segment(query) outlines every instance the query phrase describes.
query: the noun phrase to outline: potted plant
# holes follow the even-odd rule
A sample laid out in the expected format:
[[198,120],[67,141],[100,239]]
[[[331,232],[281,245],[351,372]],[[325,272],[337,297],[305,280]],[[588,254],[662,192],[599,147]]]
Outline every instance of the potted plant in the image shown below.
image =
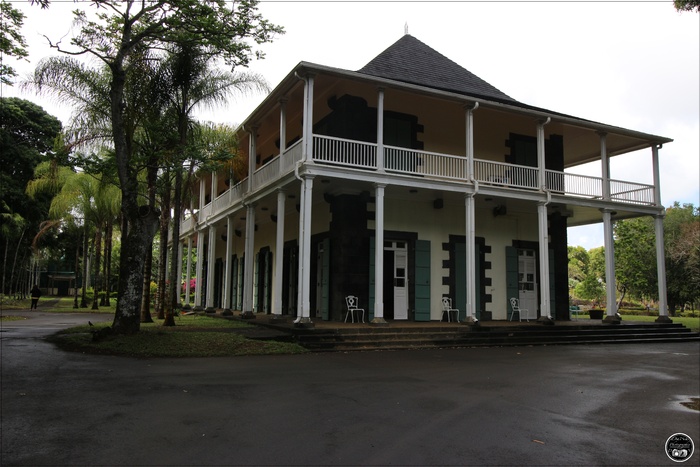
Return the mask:
[[595,308],[595,305],[593,308],[589,310],[589,315],[590,319],[593,319],[602,320],[604,315],[604,310],[599,308]]

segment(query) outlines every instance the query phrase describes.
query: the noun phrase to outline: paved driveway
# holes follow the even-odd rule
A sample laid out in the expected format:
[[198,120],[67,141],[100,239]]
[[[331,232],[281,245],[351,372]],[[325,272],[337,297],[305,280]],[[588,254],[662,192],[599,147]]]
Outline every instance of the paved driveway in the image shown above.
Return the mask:
[[[65,353],[42,340],[41,335],[72,323],[100,319],[90,315],[38,315],[27,321],[2,324],[2,465],[506,465],[675,465],[664,454],[664,443],[673,433],[684,432],[700,445],[700,412],[683,408],[679,401],[700,395],[700,344],[694,343],[499,348],[345,353],[199,359],[138,359]],[[698,451],[686,465],[698,465]]]

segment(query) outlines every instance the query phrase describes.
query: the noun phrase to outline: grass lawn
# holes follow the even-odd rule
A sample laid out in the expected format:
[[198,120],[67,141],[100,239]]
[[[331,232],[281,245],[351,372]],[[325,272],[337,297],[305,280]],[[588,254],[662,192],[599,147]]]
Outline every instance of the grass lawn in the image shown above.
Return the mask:
[[[139,333],[129,336],[109,336],[97,342],[93,341],[93,331],[108,327],[112,322],[94,324],[93,328],[87,325],[62,330],[48,339],[64,350],[88,353],[117,355],[141,358],[168,357],[206,357],[248,355],[293,354],[303,353],[307,350],[296,344],[271,340],[253,340],[241,335],[244,329],[252,329],[253,325],[236,321],[197,315],[181,315],[176,318],[176,327],[163,327],[163,320],[154,319],[155,323],[141,323]],[[111,299],[111,307],[100,306],[98,310],[87,308],[74,308],[74,297],[41,297],[37,311],[56,313],[96,313],[114,314],[117,301]],[[0,311],[0,321],[5,322],[27,318],[11,315],[13,310],[29,311],[30,299],[3,301]]]
[[119,355],[143,358],[164,357],[203,357],[280,354],[295,354],[307,352],[304,348],[296,344],[271,340],[252,340],[240,334],[242,330],[254,328],[247,323],[197,315],[176,316],[176,327],[165,327],[162,320],[157,320],[153,323],[141,323],[140,330],[137,334],[126,336],[108,336],[96,342],[93,339],[93,332],[107,327],[110,323],[100,323],[92,327],[87,325],[68,329],[51,336],[49,340],[66,350],[88,353]]
[[[695,332],[700,332],[700,317],[670,317],[674,324],[675,323],[681,324]],[[634,315],[623,315],[622,317],[623,321],[655,322],[658,316]]]
[[[93,313],[114,313],[116,306],[116,300],[110,299],[110,307],[101,306],[96,310],[91,309],[92,301],[88,300],[89,304],[87,308],[74,308],[74,297],[58,297],[44,296],[39,301],[37,311],[43,312],[72,313],[88,312]],[[31,301],[29,298],[19,300],[4,298],[0,306],[0,310],[4,311],[9,310],[29,310]],[[80,304],[80,296],[77,303]]]
[[[154,323],[141,323],[140,332],[130,336],[109,336],[97,342],[93,341],[93,332],[108,326],[111,323],[101,323],[91,327],[87,325],[68,329],[51,336],[49,340],[65,350],[90,353],[117,355],[141,358],[170,357],[202,357],[305,353],[306,349],[296,344],[271,340],[254,340],[245,337],[245,329],[251,329],[255,326],[243,322],[198,315],[182,315],[176,318],[176,327],[166,327],[162,325],[163,321],[156,319]],[[93,310],[89,307],[75,309],[73,297],[49,297],[41,299],[38,311],[62,313],[91,312],[114,313],[116,301],[112,300],[110,307],[101,307],[97,310]],[[15,310],[29,310],[29,299],[2,303],[2,321],[22,319],[4,312]],[[682,324],[695,332],[700,332],[700,317],[672,317],[673,322]],[[623,315],[623,322],[654,322],[657,316],[633,315]]]

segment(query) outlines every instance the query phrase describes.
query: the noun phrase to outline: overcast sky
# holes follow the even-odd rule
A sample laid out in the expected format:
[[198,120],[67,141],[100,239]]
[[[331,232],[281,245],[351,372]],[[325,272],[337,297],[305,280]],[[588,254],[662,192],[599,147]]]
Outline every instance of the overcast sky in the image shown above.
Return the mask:
[[[445,2],[433,1],[337,2],[262,0],[259,11],[273,23],[284,26],[286,33],[262,48],[267,58],[252,64],[249,70],[262,74],[273,88],[300,60],[351,70],[359,69],[402,36],[407,26],[410,34],[520,102],[567,114],[675,139],[660,150],[662,201],[666,207],[675,201],[700,205],[700,77],[700,14],[675,12],[672,2]],[[30,62],[15,65],[22,74],[31,70],[39,59],[52,53],[41,34],[57,39],[70,33],[74,1],[53,1],[49,11],[28,6],[28,0],[14,3],[27,14],[23,31],[29,44]],[[611,177],[652,184],[651,149],[611,159]],[[201,114],[204,119],[233,124],[241,123],[265,96],[239,97],[224,108]],[[601,225],[569,229],[569,244],[591,248],[603,244]],[[13,88],[3,87],[2,96],[18,95],[39,104],[65,122],[70,117],[70,109]],[[578,167],[574,172],[600,176],[599,164]]]

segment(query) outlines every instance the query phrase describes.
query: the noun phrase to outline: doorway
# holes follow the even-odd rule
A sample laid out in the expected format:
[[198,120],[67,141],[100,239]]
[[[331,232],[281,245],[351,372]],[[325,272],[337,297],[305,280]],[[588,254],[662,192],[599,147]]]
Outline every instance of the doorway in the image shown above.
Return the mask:
[[521,308],[529,311],[529,317],[532,318],[535,314],[535,310],[537,310],[537,293],[536,254],[535,250],[529,249],[518,249],[518,296]]
[[407,242],[403,241],[386,241],[384,245],[384,315],[386,319],[403,320],[408,320],[408,253]]

